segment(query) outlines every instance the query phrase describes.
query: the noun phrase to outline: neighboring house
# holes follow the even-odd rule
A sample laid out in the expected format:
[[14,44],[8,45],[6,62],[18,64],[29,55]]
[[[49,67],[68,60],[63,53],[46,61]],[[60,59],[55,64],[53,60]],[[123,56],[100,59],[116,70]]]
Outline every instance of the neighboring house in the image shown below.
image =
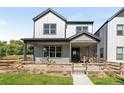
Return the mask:
[[109,62],[124,62],[124,8],[123,8],[115,14],[104,23],[98,30],[95,34],[96,35],[101,38],[100,45],[100,58],[106,59]]
[[[100,39],[96,36],[92,34],[93,32],[93,21],[66,21],[68,20],[53,10],[49,8],[40,14],[33,18],[34,24],[34,31],[33,38],[23,38],[22,40],[24,41],[25,45],[24,59],[26,60],[27,43],[28,44],[32,44],[34,47],[34,56],[35,62],[40,63],[44,62],[45,58],[48,57],[50,61],[51,60],[57,62],[67,63],[71,62],[75,60],[79,61],[83,56],[90,57],[97,57],[97,62],[99,59],[99,55],[96,54],[99,54],[99,45]],[[92,48],[92,47],[98,47],[93,49]]]

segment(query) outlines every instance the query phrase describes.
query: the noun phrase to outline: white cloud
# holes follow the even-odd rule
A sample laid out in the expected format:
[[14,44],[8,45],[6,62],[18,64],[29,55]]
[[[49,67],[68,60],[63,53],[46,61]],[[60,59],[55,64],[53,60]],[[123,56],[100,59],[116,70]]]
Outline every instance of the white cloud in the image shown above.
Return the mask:
[[1,20],[0,18],[0,26],[3,25],[7,25],[7,21],[5,20]]

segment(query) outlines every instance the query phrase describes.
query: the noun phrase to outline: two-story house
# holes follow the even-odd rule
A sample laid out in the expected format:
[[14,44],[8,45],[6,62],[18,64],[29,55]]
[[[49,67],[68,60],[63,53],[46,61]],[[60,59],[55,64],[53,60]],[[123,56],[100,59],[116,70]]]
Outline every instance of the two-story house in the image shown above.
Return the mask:
[[109,62],[124,62],[124,8],[123,8],[115,14],[106,21],[98,30],[95,34],[96,35],[101,38],[100,45],[100,58],[106,59]]
[[[26,60],[27,43],[28,44],[32,44],[34,47],[34,56],[35,62],[40,63],[44,62],[44,60],[46,57],[53,61],[58,62],[67,63],[71,62],[75,60],[78,62],[80,59],[81,58],[85,56],[88,57],[97,57],[97,62],[99,59],[99,55],[96,54],[99,54],[99,43],[100,39],[96,36],[92,34],[93,32],[93,21],[67,21],[67,19],[53,10],[49,8],[40,14],[33,18],[34,24],[34,31],[33,38],[23,38],[22,40],[24,41],[25,45],[24,59]],[[97,45],[97,49],[92,49],[90,48],[95,46],[96,47]]]

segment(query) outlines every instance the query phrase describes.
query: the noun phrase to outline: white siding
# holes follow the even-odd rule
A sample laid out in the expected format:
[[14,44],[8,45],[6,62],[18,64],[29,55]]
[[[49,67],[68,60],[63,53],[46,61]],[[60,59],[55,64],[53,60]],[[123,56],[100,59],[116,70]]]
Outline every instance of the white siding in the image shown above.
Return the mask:
[[[53,14],[54,13],[49,12],[49,13],[39,19],[35,22],[35,38],[64,38],[65,36],[65,21],[62,20]],[[43,24],[45,23],[55,23],[57,27],[55,28],[57,28],[56,33],[56,35],[44,35],[43,32]]]
[[92,33],[93,29],[93,25],[89,24],[84,24],[86,25],[81,24],[83,25],[73,24],[67,24],[66,35],[67,38],[72,36],[73,35],[77,34],[76,33],[76,26],[88,26],[88,32]]
[[124,62],[124,61],[116,60],[116,47],[120,46],[124,47],[124,36],[117,36],[116,25],[119,24],[124,24],[124,17],[116,17],[108,23],[108,41],[107,46],[108,50],[107,55],[108,53],[108,61],[115,62]]

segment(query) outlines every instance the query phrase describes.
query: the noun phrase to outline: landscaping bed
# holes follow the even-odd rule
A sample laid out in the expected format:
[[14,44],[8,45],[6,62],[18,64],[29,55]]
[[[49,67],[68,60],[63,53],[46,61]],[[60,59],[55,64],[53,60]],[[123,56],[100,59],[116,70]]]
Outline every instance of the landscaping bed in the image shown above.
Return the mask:
[[7,74],[0,74],[0,85],[72,85],[73,83],[72,77],[57,76],[52,76],[40,74],[11,74],[13,73],[9,74],[5,73]]
[[110,77],[112,76],[99,77],[94,75],[89,77],[94,84],[99,85],[124,85],[124,78]]

